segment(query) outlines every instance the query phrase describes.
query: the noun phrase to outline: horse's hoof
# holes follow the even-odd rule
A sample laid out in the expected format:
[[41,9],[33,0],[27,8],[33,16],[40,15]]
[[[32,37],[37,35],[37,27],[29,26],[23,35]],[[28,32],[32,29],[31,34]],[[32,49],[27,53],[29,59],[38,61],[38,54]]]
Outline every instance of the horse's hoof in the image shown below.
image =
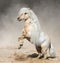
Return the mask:
[[40,59],[44,58],[44,55],[38,55],[38,57],[36,58]]
[[19,50],[21,47],[18,47]]
[[39,59],[44,58],[44,55],[43,55],[39,57]]

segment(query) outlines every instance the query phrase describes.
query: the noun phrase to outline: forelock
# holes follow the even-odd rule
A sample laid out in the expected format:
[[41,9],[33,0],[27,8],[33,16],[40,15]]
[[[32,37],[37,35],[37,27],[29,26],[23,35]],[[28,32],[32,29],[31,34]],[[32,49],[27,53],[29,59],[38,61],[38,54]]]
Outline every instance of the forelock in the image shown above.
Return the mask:
[[21,8],[19,12],[19,14],[24,13],[29,13],[30,9],[31,8]]

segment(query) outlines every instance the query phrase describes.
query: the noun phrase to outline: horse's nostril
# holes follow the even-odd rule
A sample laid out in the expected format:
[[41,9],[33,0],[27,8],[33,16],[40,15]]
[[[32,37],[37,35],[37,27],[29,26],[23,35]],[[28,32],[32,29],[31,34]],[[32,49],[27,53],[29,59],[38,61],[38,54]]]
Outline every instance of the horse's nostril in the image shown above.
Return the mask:
[[18,21],[22,21],[22,20],[19,16],[17,19]]

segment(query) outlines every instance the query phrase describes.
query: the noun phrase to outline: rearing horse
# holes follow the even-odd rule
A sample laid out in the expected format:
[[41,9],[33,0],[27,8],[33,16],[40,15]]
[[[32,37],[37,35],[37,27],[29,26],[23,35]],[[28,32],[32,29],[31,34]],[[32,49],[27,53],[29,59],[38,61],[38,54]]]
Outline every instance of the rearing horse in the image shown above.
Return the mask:
[[49,50],[50,57],[55,57],[55,54],[54,47],[52,46],[50,38],[46,35],[44,33],[41,29],[38,18],[37,17],[33,11],[29,8],[24,8],[20,9],[20,10],[18,14],[17,20],[20,21],[24,21],[24,28],[22,29],[22,33],[20,37],[18,39],[19,45],[18,49],[20,49],[23,45],[23,40],[26,39],[30,42],[34,44],[39,55],[38,57],[40,58],[44,56],[44,58],[47,58],[47,51]]

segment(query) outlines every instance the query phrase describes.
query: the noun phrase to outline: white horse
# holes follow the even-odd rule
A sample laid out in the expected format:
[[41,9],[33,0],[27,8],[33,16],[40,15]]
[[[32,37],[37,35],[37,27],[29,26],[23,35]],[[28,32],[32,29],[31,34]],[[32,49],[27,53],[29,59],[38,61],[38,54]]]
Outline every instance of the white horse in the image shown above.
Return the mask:
[[35,45],[37,51],[39,55],[37,56],[40,58],[44,56],[44,58],[47,58],[47,51],[49,50],[50,57],[55,57],[55,54],[54,47],[52,46],[50,38],[46,35],[44,33],[41,29],[39,21],[37,17],[33,11],[29,8],[24,8],[20,9],[20,10],[18,14],[17,20],[20,21],[24,21],[24,28],[23,28],[21,36],[18,38],[19,45],[18,49],[20,49],[23,45],[23,40],[26,39]]

